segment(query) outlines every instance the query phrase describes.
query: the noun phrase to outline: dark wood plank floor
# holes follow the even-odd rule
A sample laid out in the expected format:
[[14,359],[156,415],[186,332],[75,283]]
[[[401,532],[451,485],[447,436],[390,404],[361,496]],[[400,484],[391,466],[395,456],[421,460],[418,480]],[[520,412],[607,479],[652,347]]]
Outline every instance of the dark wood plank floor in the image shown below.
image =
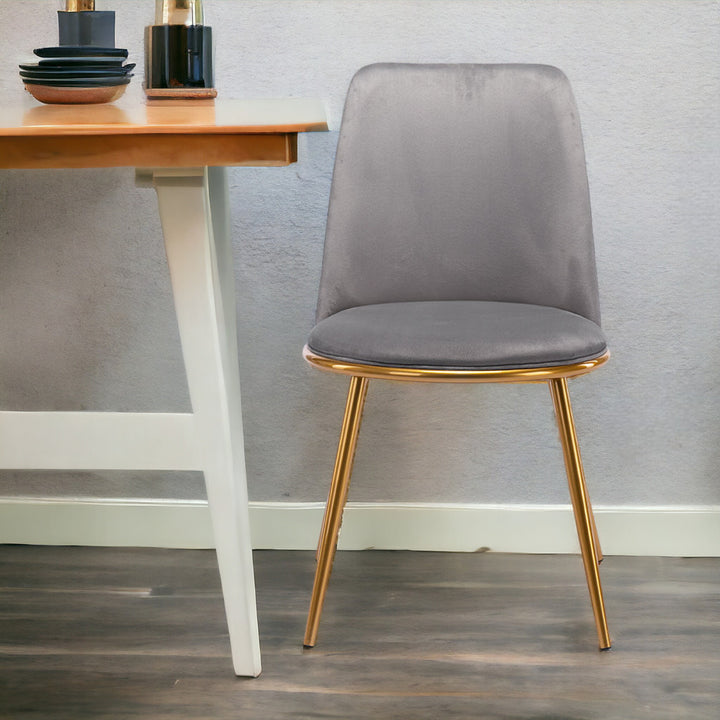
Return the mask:
[[287,718],[377,719],[466,718],[517,720],[720,719],[720,559],[606,558],[602,570],[614,649],[599,653],[581,565],[578,557],[381,552],[339,552],[317,647],[304,652],[301,643],[314,563],[311,552],[256,552],[255,557],[264,672],[259,679],[236,679],[232,673],[214,553],[201,551],[0,546],[0,717],[41,719],[130,718],[280,720]]

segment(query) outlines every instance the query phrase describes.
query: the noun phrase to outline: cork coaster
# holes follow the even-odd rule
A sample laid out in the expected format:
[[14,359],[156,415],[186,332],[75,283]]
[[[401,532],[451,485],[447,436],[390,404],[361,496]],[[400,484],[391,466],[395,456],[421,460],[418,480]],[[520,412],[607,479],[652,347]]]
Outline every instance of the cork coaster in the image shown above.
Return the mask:
[[172,98],[187,98],[202,99],[215,98],[217,95],[217,88],[149,88],[143,85],[146,96],[151,99]]

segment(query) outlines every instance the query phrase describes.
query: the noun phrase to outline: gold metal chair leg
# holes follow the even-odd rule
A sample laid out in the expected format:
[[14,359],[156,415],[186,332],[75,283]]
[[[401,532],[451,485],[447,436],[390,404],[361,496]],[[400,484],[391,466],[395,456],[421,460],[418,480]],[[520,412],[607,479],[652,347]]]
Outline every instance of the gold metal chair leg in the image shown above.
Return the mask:
[[335,555],[344,507],[346,502],[349,484],[368,383],[368,379],[355,376],[351,378],[332,480],[324,517],[317,554],[317,565],[304,640],[304,647],[313,647],[316,643],[322,609]]
[[[365,399],[367,392],[368,379],[352,376],[350,384],[341,433],[330,492],[323,519],[316,549],[316,561],[319,561],[328,530],[328,518],[330,514],[330,502],[333,495],[333,489],[338,481],[338,472],[341,461],[341,452],[344,452],[344,442],[352,442],[352,446],[349,450],[349,465],[346,458],[342,459],[343,465],[347,464],[347,476],[344,481],[344,492],[341,503],[341,514],[345,505],[354,456],[356,444],[360,426]],[[350,422],[357,426],[351,429],[352,437],[345,436]],[[349,414],[357,415],[351,420]]]
[[604,559],[596,526],[595,518],[590,499],[584,481],[584,476],[583,479],[583,486],[586,488],[584,493],[588,508],[591,524],[592,536],[596,554],[597,564],[600,565]]
[[561,378],[548,381],[553,400],[564,456],[570,492],[583,561],[590,596],[601,650],[609,649],[611,645],[598,567],[598,548],[594,520],[586,488],[566,379]]
[[[572,425],[572,435],[574,438],[574,450],[576,451],[579,470],[578,478],[582,487],[582,495],[585,499],[586,504],[591,527],[593,544],[595,549],[597,564],[600,565],[604,558],[601,547],[594,514],[591,502],[585,481],[577,440],[574,428],[574,423],[565,379],[565,394],[567,399],[570,421]],[[565,444],[563,444],[563,451],[565,454]],[[556,417],[561,417],[557,414]]]

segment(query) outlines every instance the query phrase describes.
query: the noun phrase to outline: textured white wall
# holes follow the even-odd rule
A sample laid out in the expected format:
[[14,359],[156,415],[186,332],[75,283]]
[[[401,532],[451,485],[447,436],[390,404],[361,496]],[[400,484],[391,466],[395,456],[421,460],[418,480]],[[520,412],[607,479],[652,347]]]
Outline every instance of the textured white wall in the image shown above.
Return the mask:
[[[597,504],[719,504],[720,496],[720,385],[714,365],[720,349],[720,210],[720,1],[705,0],[206,0],[206,13],[216,35],[217,85],[225,97],[304,95],[324,98],[334,132],[301,137],[299,164],[285,169],[234,169],[231,174],[247,456],[252,500],[320,500],[325,496],[344,400],[345,380],[306,368],[299,354],[312,322],[336,132],[347,82],[358,67],[374,61],[542,62],[561,66],[573,83],[584,128],[593,206],[604,322],[614,356],[607,368],[571,384],[589,485]],[[153,192],[135,188],[131,169],[74,171],[13,171],[0,173],[0,408],[12,409],[184,410],[188,402]],[[485,502],[565,502],[567,496],[549,396],[544,386],[417,387],[371,384],[351,496],[355,500]],[[197,476],[147,473],[85,474],[0,472],[0,495],[201,497],[204,491]],[[5,65],[0,81],[3,102],[23,102],[24,93],[13,68],[39,46],[56,44],[54,0],[0,0],[0,39]],[[142,28],[153,16],[152,0],[98,1],[98,8],[117,10],[118,44],[130,48],[131,59],[142,65]],[[129,99],[142,97],[138,75],[128,91]]]

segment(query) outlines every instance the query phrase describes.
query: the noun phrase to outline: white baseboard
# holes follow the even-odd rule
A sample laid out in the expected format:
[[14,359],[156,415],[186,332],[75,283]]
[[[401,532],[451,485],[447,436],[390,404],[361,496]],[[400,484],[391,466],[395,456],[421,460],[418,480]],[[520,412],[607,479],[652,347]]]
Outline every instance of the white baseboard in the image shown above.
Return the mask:
[[[570,506],[367,503],[349,503],[346,510],[339,549],[400,549],[434,551],[484,551],[555,554],[579,552]],[[209,513],[206,502],[169,500],[0,498],[0,543],[51,545],[125,546],[187,548],[212,548],[213,542]],[[720,556],[720,506],[624,507],[599,507],[594,508],[603,550],[606,555]],[[319,503],[253,503],[249,505],[254,549],[315,549],[324,506]]]

